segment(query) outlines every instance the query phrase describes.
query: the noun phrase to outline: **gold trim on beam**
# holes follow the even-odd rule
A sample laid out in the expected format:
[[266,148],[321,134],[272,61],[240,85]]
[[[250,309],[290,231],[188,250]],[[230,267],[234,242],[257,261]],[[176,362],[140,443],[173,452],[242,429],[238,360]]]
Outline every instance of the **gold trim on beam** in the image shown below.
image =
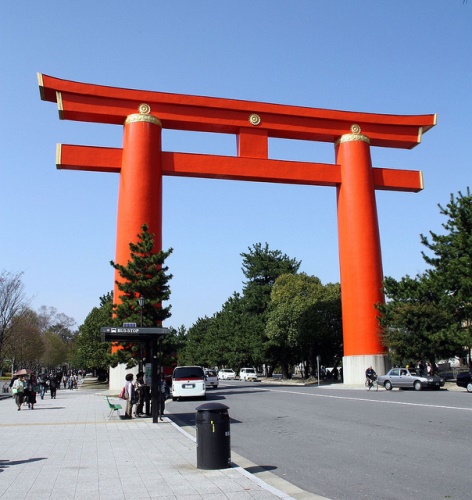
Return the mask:
[[57,143],[56,146],[56,167],[57,169],[61,169],[62,150],[62,145],[61,143]]
[[43,74],[38,72],[37,75],[38,83],[39,87],[40,95],[41,100],[45,100],[44,86],[43,81]]
[[418,144],[421,143],[422,139],[423,131],[423,127],[419,127],[418,132],[418,138],[417,140]]
[[56,100],[58,108],[59,113],[59,117],[62,121],[64,118],[63,109],[62,96],[61,92],[56,91]]

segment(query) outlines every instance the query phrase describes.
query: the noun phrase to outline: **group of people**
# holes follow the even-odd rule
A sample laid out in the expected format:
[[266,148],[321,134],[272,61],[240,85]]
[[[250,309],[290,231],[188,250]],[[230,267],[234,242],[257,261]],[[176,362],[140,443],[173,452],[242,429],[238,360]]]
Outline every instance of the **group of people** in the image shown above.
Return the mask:
[[67,374],[50,372],[52,373],[43,372],[37,376],[34,372],[25,375],[14,375],[9,384],[13,394],[15,403],[18,407],[19,412],[23,405],[27,405],[32,410],[37,402],[37,393],[42,400],[49,390],[51,399],[56,399],[57,390],[61,385],[62,380],[64,384],[64,388],[68,387],[71,389],[77,388],[77,382],[78,378],[76,374],[72,372]]
[[24,375],[20,375],[16,378],[12,379],[10,384],[12,389],[13,394],[15,403],[20,411],[23,404],[27,403],[29,408],[34,409],[34,404],[36,404],[36,379],[33,373],[28,380]]
[[[130,419],[133,418],[133,408],[134,410],[134,416],[139,418],[145,416],[143,412],[145,403],[148,396],[148,387],[145,382],[144,377],[144,371],[139,371],[136,376],[136,381],[134,381],[134,376],[132,373],[128,373],[125,377],[125,387],[124,385],[122,397],[127,401],[124,418]],[[164,414],[165,402],[169,394],[169,389],[164,379],[161,382],[161,388],[159,412],[160,420],[163,420],[162,415]]]
[[43,399],[46,392],[49,388],[52,400],[56,398],[57,382],[56,378],[53,376],[49,377],[47,373],[40,374],[37,378],[34,372],[28,375],[30,376],[22,375],[14,376],[10,383],[15,403],[20,411],[23,404],[28,405],[28,408],[33,410],[34,406],[37,402],[37,394],[40,394],[41,399]]
[[64,374],[64,375],[62,379],[64,389],[68,388],[70,390],[77,389],[78,387],[78,377],[79,376],[74,373],[70,373],[68,374]]

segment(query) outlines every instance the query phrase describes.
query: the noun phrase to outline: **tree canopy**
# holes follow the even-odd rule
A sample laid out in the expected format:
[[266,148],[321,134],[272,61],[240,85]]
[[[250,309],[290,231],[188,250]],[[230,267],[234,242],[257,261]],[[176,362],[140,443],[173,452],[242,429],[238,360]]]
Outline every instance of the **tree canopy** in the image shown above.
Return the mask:
[[460,191],[457,196],[451,194],[449,203],[444,207],[439,205],[440,214],[448,218],[442,225],[444,232],[440,234],[430,231],[429,236],[420,235],[421,243],[428,249],[422,252],[423,259],[430,267],[423,273],[417,275],[413,278],[407,276],[398,281],[390,277],[384,279],[384,290],[387,300],[385,304],[379,304],[378,308],[381,313],[379,320],[382,328],[383,340],[394,363],[404,363],[427,359],[434,365],[436,360],[465,355],[467,350],[470,358],[472,310],[472,197],[468,188],[465,196]]

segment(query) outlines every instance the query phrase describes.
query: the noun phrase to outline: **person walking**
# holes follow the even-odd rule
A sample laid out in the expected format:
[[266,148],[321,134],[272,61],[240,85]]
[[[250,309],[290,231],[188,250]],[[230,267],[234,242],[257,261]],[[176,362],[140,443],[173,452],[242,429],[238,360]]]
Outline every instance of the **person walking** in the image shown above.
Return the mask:
[[34,409],[34,405],[36,404],[36,397],[37,381],[36,377],[34,373],[32,373],[29,378],[26,382],[25,399],[27,404],[28,404],[28,408]]
[[56,399],[57,385],[57,380],[55,376],[53,375],[51,375],[49,383],[50,393],[51,395],[51,399]]
[[44,399],[44,396],[47,390],[48,382],[48,377],[47,373],[42,373],[40,376],[40,393],[41,399]]
[[125,378],[126,382],[125,383],[125,398],[127,402],[124,418],[127,419],[132,419],[132,415],[133,407],[136,402],[136,396],[135,387],[133,383],[134,376],[132,373],[128,373]]
[[163,378],[161,382],[161,387],[159,415],[160,421],[161,419],[162,422],[164,413],[165,407],[165,403],[168,397],[169,393],[168,385],[167,384],[164,378]]
[[23,375],[19,375],[19,376],[14,382],[12,387],[14,396],[15,396],[15,402],[18,407],[19,412],[24,401],[25,383]]

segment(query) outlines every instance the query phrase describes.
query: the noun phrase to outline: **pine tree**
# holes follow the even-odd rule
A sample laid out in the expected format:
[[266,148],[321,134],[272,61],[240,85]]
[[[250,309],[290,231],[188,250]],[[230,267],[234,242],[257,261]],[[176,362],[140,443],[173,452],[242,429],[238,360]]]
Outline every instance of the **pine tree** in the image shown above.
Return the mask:
[[162,307],[162,302],[169,300],[170,294],[168,283],[173,275],[167,273],[168,267],[163,264],[173,250],[154,252],[154,234],[149,233],[147,225],[143,224],[141,233],[137,235],[138,243],[130,243],[130,259],[126,266],[111,261],[111,265],[117,270],[122,280],[115,282],[120,293],[120,304],[116,303],[116,296],[114,305],[116,318],[121,321],[134,322],[140,325],[141,309],[137,299],[141,296],[145,298],[142,314],[143,318],[143,326],[160,326],[163,321],[171,316],[170,307]]
[[[170,294],[168,283],[172,277],[164,263],[173,250],[154,252],[154,234],[150,233],[147,225],[143,223],[141,233],[137,235],[138,241],[130,244],[130,259],[126,265],[118,264],[112,261],[110,263],[119,273],[121,280],[115,282],[120,293],[118,304],[115,296],[114,313],[117,323],[133,322],[141,326],[141,318],[143,327],[160,327],[163,321],[171,316],[171,306],[163,307],[161,302],[169,300]],[[145,346],[122,343],[123,348],[112,354],[111,365],[115,366],[119,363],[126,363],[128,367],[135,365],[138,357],[143,355],[145,351]],[[144,304],[141,310],[138,301],[139,296],[144,298]]]

